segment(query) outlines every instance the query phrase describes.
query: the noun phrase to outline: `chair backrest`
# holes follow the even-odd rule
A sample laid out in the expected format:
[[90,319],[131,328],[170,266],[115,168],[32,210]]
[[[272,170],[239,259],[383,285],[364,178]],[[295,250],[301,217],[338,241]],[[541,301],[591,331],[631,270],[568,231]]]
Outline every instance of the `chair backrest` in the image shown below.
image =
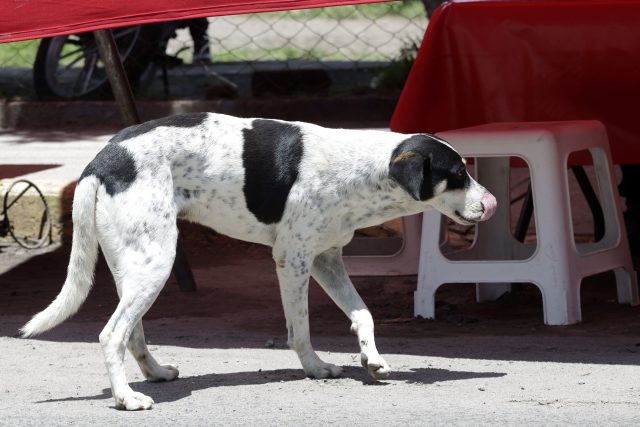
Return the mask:
[[449,3],[439,8],[431,19],[415,62],[392,119],[391,129],[402,132],[436,132],[492,122],[594,119],[602,121],[607,128],[615,163],[640,163],[640,1],[598,1],[594,0],[546,1],[493,1]]

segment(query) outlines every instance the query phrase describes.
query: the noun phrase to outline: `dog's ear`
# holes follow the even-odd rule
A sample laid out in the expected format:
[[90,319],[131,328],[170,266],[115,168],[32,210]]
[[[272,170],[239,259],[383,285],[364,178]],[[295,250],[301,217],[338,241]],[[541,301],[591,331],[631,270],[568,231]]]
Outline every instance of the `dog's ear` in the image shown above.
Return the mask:
[[421,201],[427,200],[433,196],[433,190],[431,187],[431,152],[426,157],[422,154],[412,150],[408,150],[398,153],[394,153],[390,165],[390,177],[396,182],[416,200]]

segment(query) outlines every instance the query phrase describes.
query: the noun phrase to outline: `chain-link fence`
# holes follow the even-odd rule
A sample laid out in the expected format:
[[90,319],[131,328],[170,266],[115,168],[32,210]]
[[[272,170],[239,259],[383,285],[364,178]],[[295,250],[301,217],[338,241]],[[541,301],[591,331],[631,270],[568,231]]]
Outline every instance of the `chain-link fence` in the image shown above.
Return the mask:
[[[177,97],[200,98],[230,96],[244,97],[303,92],[323,93],[371,90],[398,87],[403,81],[407,59],[415,49],[422,37],[428,21],[422,0],[405,0],[396,2],[207,18],[118,29],[114,32],[126,69],[139,97],[151,99]],[[90,34],[84,34],[0,45],[0,96],[8,98],[49,99],[98,98],[107,96],[106,77]]]

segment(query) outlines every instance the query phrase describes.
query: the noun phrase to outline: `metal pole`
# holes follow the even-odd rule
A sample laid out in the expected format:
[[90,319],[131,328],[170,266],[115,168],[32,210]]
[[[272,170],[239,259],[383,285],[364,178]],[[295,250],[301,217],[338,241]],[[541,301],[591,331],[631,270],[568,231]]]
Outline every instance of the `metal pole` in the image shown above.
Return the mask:
[[[107,30],[93,31],[99,53],[104,65],[114,96],[117,105],[120,111],[124,125],[129,126],[141,123],[130,85],[117,49],[111,30]],[[173,267],[173,273],[177,280],[181,291],[195,291],[196,285],[191,268],[186,257],[180,238],[178,238],[176,250],[176,255]]]

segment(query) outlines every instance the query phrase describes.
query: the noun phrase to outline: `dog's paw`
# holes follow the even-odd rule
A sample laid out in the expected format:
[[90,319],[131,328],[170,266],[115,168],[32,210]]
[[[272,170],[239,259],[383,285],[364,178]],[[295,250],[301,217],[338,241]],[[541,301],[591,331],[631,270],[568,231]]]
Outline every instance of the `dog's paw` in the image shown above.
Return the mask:
[[378,380],[382,380],[388,378],[391,370],[388,364],[379,355],[368,357],[365,353],[361,353],[361,363],[363,367],[367,369],[369,373],[374,379]]
[[177,367],[170,364],[161,365],[152,372],[145,372],[145,375],[148,381],[155,382],[171,381],[175,379],[179,376],[179,371]]
[[320,361],[317,361],[311,366],[304,367],[305,374],[310,378],[321,379],[330,378],[334,378],[339,377],[342,373],[342,368],[338,366]]
[[134,411],[139,410],[145,410],[150,409],[154,403],[153,399],[141,393],[131,390],[130,392],[120,397],[115,397],[116,404],[116,408],[122,410]]

